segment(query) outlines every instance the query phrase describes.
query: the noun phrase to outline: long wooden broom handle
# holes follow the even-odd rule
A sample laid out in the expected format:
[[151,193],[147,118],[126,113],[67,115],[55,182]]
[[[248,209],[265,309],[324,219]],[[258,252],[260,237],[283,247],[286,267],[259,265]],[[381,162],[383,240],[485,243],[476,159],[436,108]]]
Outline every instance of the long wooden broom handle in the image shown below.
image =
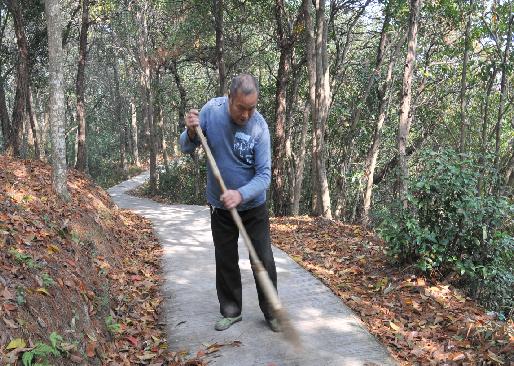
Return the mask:
[[[243,224],[240,216],[236,208],[231,208],[230,212],[244,240],[244,242],[249,252],[252,263],[256,270],[256,277],[271,308],[273,313],[279,320],[283,328],[284,334],[295,346],[299,347],[300,343],[298,334],[292,325],[280,301],[276,290],[267,272],[259,258],[248,234]],[[223,194],[228,190],[222,178],[219,170],[200,126],[195,126],[195,132],[199,137],[214,176],[219,184]]]

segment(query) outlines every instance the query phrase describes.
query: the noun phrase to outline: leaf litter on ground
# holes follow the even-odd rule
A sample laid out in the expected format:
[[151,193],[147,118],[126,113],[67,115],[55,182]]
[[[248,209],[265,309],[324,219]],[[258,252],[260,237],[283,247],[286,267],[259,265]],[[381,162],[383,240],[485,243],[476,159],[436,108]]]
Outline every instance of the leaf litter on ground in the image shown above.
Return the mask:
[[[168,349],[161,313],[162,295],[160,291],[162,248],[156,238],[148,221],[128,211],[118,209],[113,203],[107,193],[82,174],[70,168],[68,176],[68,188],[72,197],[69,202],[61,202],[52,191],[50,166],[41,162],[14,160],[0,155],[0,364],[21,365],[22,355],[33,351],[39,343],[54,343],[60,357],[48,355],[51,365],[191,365],[205,365],[205,360]],[[48,338],[53,331],[60,335],[52,341]]]
[[385,244],[371,232],[354,225],[348,225],[335,221],[304,216],[300,217],[278,217],[271,220],[273,243],[321,280],[352,309],[357,313],[366,324],[371,333],[387,346],[392,355],[402,364],[439,365],[461,364],[466,365],[488,364],[507,365],[514,360],[514,325],[512,319],[499,321],[452,285],[423,277],[412,267],[398,268],[390,264],[385,253]]

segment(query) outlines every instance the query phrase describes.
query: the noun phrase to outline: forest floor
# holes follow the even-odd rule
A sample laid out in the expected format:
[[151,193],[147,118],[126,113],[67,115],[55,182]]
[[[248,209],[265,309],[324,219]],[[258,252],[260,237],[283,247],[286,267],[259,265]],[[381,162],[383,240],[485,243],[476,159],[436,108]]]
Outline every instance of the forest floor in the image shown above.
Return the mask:
[[[270,219],[273,244],[283,250],[298,263],[327,285],[332,291],[364,321],[370,331],[385,345],[401,365],[419,364],[424,365],[475,365],[479,364],[510,365],[514,363],[514,324],[512,320],[502,321],[496,319],[495,313],[489,313],[451,284],[424,277],[413,267],[399,268],[392,265],[386,256],[384,243],[371,231],[365,231],[362,227],[324,219],[304,216],[275,218]],[[174,203],[161,196],[146,197],[164,203]],[[144,194],[144,188],[135,190],[131,193],[140,196]]]
[[13,160],[0,155],[0,365],[29,365],[48,362],[53,365],[132,365],[136,364],[167,365],[202,365],[202,360],[182,360],[180,355],[168,349],[164,327],[160,315],[162,296],[160,292],[162,249],[156,238],[148,221],[128,211],[116,208],[107,193],[85,176],[73,170],[69,170],[68,185],[72,200],[63,203],[51,190],[51,166],[40,162]]
[[[139,364],[162,365],[200,365],[204,362],[198,359],[182,360],[181,355],[169,350],[160,311],[162,296],[160,292],[162,248],[154,236],[149,222],[125,210],[117,209],[106,192],[77,171],[69,170],[68,184],[72,199],[67,203],[60,201],[51,190],[51,167],[40,162],[13,160],[0,155],[0,365],[17,365],[48,361],[55,365],[130,365]],[[273,242],[322,281],[363,319],[372,333],[385,344],[401,364],[491,364],[508,365],[514,352],[513,320],[505,322],[497,320],[451,285],[420,277],[412,268],[395,269],[387,260],[382,242],[370,232],[338,222],[306,217],[272,219]]]

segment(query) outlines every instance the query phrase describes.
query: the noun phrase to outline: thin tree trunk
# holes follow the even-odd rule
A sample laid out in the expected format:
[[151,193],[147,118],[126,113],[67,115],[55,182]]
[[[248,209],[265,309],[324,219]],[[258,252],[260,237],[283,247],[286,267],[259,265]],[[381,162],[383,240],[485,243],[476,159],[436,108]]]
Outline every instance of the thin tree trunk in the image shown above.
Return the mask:
[[1,124],[4,146],[9,144],[11,132],[11,125],[7,108],[5,91],[4,86],[4,80],[0,78],[0,116]]
[[213,10],[215,23],[216,41],[216,60],[218,68],[219,80],[218,96],[223,96],[225,92],[226,84],[226,75],[224,59],[224,41],[223,24],[224,0],[213,0]]
[[154,111],[154,92],[152,86],[152,73],[149,67],[147,71],[148,87],[148,109],[147,107],[148,115],[148,120],[150,132],[150,176],[149,185],[151,193],[156,193],[157,189],[157,142],[154,119],[153,117]]
[[284,30],[284,5],[282,0],[277,0],[275,6],[275,15],[277,26],[280,50],[280,55],[276,86],[275,105],[275,126],[273,154],[272,191],[274,214],[277,216],[284,216],[288,214],[287,210],[289,201],[286,193],[285,154],[286,135],[285,130],[286,108],[286,93],[289,76],[290,64],[293,43],[287,37],[286,30]]
[[[148,24],[147,19],[148,3],[144,2],[139,5],[143,8],[139,8],[136,13],[136,18],[139,25],[138,44],[138,54],[140,70],[140,84],[143,120],[142,143],[143,146],[147,147],[150,142],[151,134],[150,130],[151,120],[151,116],[153,112],[149,110],[150,100],[150,91],[151,87],[150,80],[150,67],[147,53],[148,35]],[[151,179],[151,183],[155,183],[155,179]],[[149,146],[149,147],[151,151],[151,146]]]
[[500,87],[500,94],[499,107],[496,126],[495,127],[495,156],[494,165],[497,177],[495,184],[495,192],[499,192],[501,184],[500,173],[500,149],[501,139],[500,141],[502,122],[504,116],[505,106],[505,100],[507,96],[507,79],[509,71],[507,70],[509,57],[509,50],[512,39],[512,27],[514,19],[514,15],[512,12],[512,2],[510,2],[510,15],[509,19],[506,43],[501,65],[502,75]]
[[23,122],[22,134],[22,139],[19,156],[23,159],[27,159],[27,154],[29,142],[29,129],[30,131],[29,123],[30,123],[27,117],[27,113],[25,113],[25,116]]
[[[0,58],[0,120],[4,149],[10,140],[10,133],[11,126],[8,112],[7,107],[5,91],[5,81],[3,77],[3,70],[4,60]],[[7,15],[6,15],[0,19],[4,21],[0,28],[0,41],[1,43],[4,37],[5,29],[7,22]]]
[[303,120],[300,144],[299,150],[299,154],[296,160],[296,169],[294,182],[294,186],[291,215],[295,216],[299,215],[299,207],[304,176],[305,159],[306,151],[306,144],[308,128],[310,110],[310,106],[308,101],[307,101],[304,108],[303,115]]
[[87,51],[87,35],[89,24],[89,0],[82,0],[82,14],[81,27],[79,39],[79,56],[76,81],[76,96],[77,100],[76,111],[76,118],[78,125],[78,137],[76,161],[75,168],[83,172],[87,171],[87,158],[86,135],[86,124],[84,94],[84,88],[85,70]]
[[483,115],[481,135],[481,153],[479,159],[479,167],[481,174],[479,174],[478,183],[478,190],[481,196],[483,193],[484,188],[485,162],[485,157],[487,153],[487,149],[488,143],[487,138],[487,134],[489,127],[489,107],[490,97],[498,69],[497,69],[496,65],[494,65],[487,84],[486,91],[486,95],[484,99]]
[[316,156],[317,160],[319,187],[320,191],[322,215],[325,218],[332,219],[330,194],[326,170],[325,145],[324,139],[331,101],[330,76],[327,47],[328,39],[328,27],[325,15],[325,0],[318,0],[316,12],[317,26],[317,35],[316,48],[322,51],[318,55],[317,69],[319,73],[319,83],[317,82],[317,89],[316,91],[319,111],[316,129],[316,136],[319,142]]
[[[297,165],[295,159],[295,155],[293,151],[293,145],[294,141],[293,136],[295,129],[293,125],[292,114],[297,105],[300,81],[301,64],[297,64],[292,73],[292,85],[288,94],[286,105],[285,134],[286,134],[285,143],[286,172],[288,183],[287,189],[288,203],[288,212],[290,213],[292,209],[296,177],[296,171]],[[294,51],[291,57],[291,64],[294,64]],[[300,142],[301,144],[301,137]]]
[[27,110],[28,116],[30,120],[30,124],[31,128],[34,147],[35,159],[41,159],[41,153],[40,144],[37,132],[37,118],[33,106],[33,98],[31,88],[29,87],[27,103]]
[[306,43],[307,65],[309,84],[309,100],[311,107],[311,116],[313,123],[312,153],[311,168],[311,176],[312,212],[316,215],[320,215],[321,210],[319,204],[320,200],[318,196],[317,181],[317,161],[316,156],[317,146],[317,140],[315,137],[315,133],[314,122],[317,118],[316,87],[316,52],[314,40],[315,38],[314,27],[312,23],[312,17],[311,2],[308,0],[302,0],[302,9],[304,13],[306,34]]
[[49,62],[49,79],[50,93],[49,104],[50,114],[49,118],[51,127],[52,141],[53,186],[54,189],[62,200],[68,201],[70,197],[67,188],[66,154],[65,137],[65,109],[64,86],[62,38],[61,13],[59,0],[45,0],[45,12],[47,21]]
[[114,85],[114,95],[115,115],[116,124],[119,129],[119,140],[120,162],[120,166],[124,174],[127,174],[128,170],[126,155],[126,126],[125,121],[122,115],[122,100],[120,90],[119,79],[119,75],[117,61],[117,57],[114,57],[112,67],[113,67]]
[[184,87],[178,71],[178,67],[177,63],[174,59],[169,65],[169,67],[174,77],[175,83],[179,92],[180,99],[180,103],[178,111],[178,124],[179,130],[183,128],[185,124],[185,116],[187,105],[187,95],[186,90]]
[[23,124],[25,119],[29,77],[28,52],[28,43],[26,37],[24,26],[24,22],[20,4],[17,0],[7,0],[7,5],[10,11],[13,16],[14,26],[17,41],[18,51],[16,87],[15,101],[11,121],[10,138],[7,142],[7,155],[19,156],[20,152],[21,134],[23,130]]
[[132,153],[134,160],[134,164],[138,167],[141,165],[139,160],[138,145],[138,139],[137,116],[137,111],[135,103],[135,99],[136,98],[132,97],[130,102],[131,116],[131,127],[132,149]]
[[393,74],[395,63],[398,57],[399,52],[404,41],[403,37],[398,43],[390,59],[385,80],[383,84],[382,88],[378,88],[379,104],[379,112],[376,126],[375,127],[372,145],[368,152],[366,160],[365,172],[363,177],[364,181],[363,207],[361,219],[361,223],[364,227],[368,227],[370,221],[369,214],[372,199],[374,175],[375,170],[381,143],[382,131],[384,124],[386,120],[388,107],[391,99],[392,93],[390,93],[391,86],[393,82]]
[[510,142],[511,150],[511,156],[507,165],[507,168],[505,173],[504,182],[505,185],[514,188],[514,138],[512,138]]
[[461,115],[460,137],[459,148],[460,153],[464,153],[466,150],[466,139],[467,131],[469,128],[469,124],[467,116],[467,98],[466,94],[467,84],[467,66],[469,58],[469,43],[471,23],[471,11],[469,12],[465,30],[464,39],[464,48],[462,68],[460,97]]
[[406,150],[410,126],[410,111],[412,95],[412,83],[415,63],[416,53],[417,35],[419,12],[422,0],[410,0],[410,12],[408,38],[408,47],[404,70],[403,85],[400,107],[400,111],[398,135],[398,160],[400,168],[398,179],[398,189],[399,197],[405,209],[407,206],[407,182],[409,174]]
[[371,91],[373,85],[376,81],[380,74],[380,69],[382,65],[387,43],[387,33],[391,18],[388,5],[385,10],[385,15],[379,41],[374,69],[368,80],[366,88],[359,101],[354,107],[351,114],[349,131],[343,142],[343,161],[341,165],[338,188],[335,213],[335,217],[339,219],[343,216],[346,196],[346,174],[350,166],[350,162],[356,137],[358,134],[358,126],[363,107],[366,103]]
[[[316,173],[314,186],[317,191],[317,200],[320,210],[316,213],[328,219],[332,218],[329,187],[326,172],[324,150],[324,140],[325,128],[331,102],[329,75],[329,68],[327,56],[327,27],[325,15],[325,0],[316,0],[315,9],[315,13],[316,23],[314,28],[312,24],[310,5],[308,0],[303,0],[303,6],[306,22],[306,27],[308,31],[308,54],[307,61],[309,73],[310,88],[315,90],[310,91],[311,99],[314,91],[314,99],[311,100],[313,120],[313,131],[314,135],[313,144],[313,156],[314,166]],[[313,89],[312,82],[316,82]]]
[[164,116],[164,112],[161,104],[159,104],[158,109],[158,118],[159,136],[161,140],[162,153],[163,159],[163,163],[167,172],[169,172],[169,160],[167,150],[166,136],[165,129]]

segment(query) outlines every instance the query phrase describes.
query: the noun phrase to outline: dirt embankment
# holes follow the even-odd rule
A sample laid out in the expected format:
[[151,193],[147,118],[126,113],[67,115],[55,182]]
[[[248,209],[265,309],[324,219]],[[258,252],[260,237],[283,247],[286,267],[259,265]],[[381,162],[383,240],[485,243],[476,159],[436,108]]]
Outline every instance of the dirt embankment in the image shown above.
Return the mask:
[[[169,350],[159,312],[162,297],[159,291],[161,248],[154,235],[149,222],[114,205],[107,193],[82,174],[71,169],[68,176],[68,186],[71,196],[70,202],[61,202],[51,189],[51,166],[40,162],[13,160],[0,155],[0,365],[29,365],[47,362],[57,365],[128,365],[141,364],[164,365],[181,365],[180,355]],[[189,365],[200,364],[191,359]]]

